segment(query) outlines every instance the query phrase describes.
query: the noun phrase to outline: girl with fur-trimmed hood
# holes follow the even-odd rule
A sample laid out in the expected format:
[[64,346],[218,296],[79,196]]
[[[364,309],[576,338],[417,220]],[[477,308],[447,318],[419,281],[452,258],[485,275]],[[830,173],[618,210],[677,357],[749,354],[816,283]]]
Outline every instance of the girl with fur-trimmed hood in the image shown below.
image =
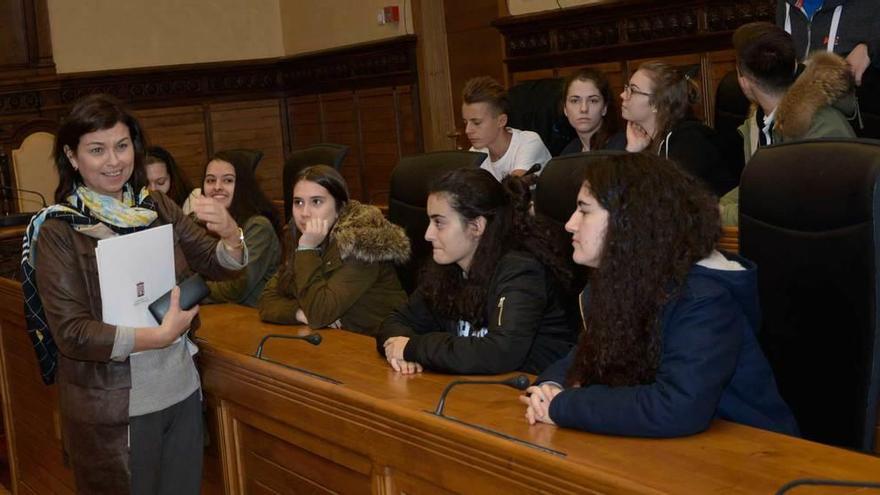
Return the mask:
[[402,228],[387,221],[377,208],[351,200],[343,177],[333,167],[317,165],[301,170],[293,185],[293,218],[288,227],[293,240],[282,268],[266,285],[259,303],[261,320],[284,324],[306,324],[314,329],[332,327],[372,334],[380,322],[407,299],[393,266],[405,262],[410,254],[410,242]]

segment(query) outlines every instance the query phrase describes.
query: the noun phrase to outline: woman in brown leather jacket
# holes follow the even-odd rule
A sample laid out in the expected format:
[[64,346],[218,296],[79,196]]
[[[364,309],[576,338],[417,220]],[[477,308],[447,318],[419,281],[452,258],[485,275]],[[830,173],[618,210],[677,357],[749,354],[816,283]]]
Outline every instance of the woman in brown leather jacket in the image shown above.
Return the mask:
[[31,291],[26,310],[30,329],[58,344],[57,371],[63,439],[79,493],[199,493],[203,444],[199,379],[191,357],[193,346],[185,336],[199,307],[184,312],[178,304],[179,290],[174,290],[170,309],[158,327],[136,328],[104,323],[95,250],[98,240],[165,224],[173,224],[176,274],[189,268],[212,278],[225,277],[246,264],[247,254],[239,228],[223,206],[209,198],[200,198],[195,205],[196,215],[220,238],[219,242],[193,223],[170,198],[158,192],[149,193],[143,164],[144,137],[138,122],[116,99],[105,95],[91,95],[77,102],[59,130],[54,155],[60,179],[55,195],[56,204],[40,212],[30,224],[25,242],[25,292]]

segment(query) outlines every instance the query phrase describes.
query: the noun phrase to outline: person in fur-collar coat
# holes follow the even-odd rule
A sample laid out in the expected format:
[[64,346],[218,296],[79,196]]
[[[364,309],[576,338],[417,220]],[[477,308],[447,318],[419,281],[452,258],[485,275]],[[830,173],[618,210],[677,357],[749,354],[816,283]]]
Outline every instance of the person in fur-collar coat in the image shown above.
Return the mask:
[[[734,33],[734,46],[737,53],[738,81],[744,93],[753,104],[750,115],[738,129],[743,138],[745,161],[749,160],[759,146],[799,140],[830,137],[850,138],[856,135],[840,108],[844,102],[852,101],[853,79],[845,59],[829,52],[815,52],[806,62],[806,67],[799,76],[795,76],[796,56],[790,35],[780,28],[770,23],[751,23],[741,27]],[[739,191],[738,187],[721,198],[722,220],[725,226],[738,226],[738,207]]]
[[259,303],[261,320],[284,324],[307,324],[313,329],[334,327],[372,335],[383,319],[408,299],[401,286],[393,265],[405,262],[410,257],[410,242],[403,229],[386,220],[378,208],[349,199],[344,179],[335,169],[321,164],[303,170],[295,180],[293,195],[293,218],[287,228],[292,234],[288,239],[295,242],[289,247],[283,267],[266,285]]

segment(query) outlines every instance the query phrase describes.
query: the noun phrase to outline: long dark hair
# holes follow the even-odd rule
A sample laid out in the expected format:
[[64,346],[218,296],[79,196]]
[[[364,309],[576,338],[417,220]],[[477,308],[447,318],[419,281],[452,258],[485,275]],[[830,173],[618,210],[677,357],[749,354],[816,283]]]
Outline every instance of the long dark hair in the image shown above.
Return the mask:
[[159,146],[151,146],[146,149],[145,166],[155,163],[161,163],[165,165],[170,181],[170,188],[167,194],[172,200],[180,206],[182,206],[193,188],[190,182],[169,151]]
[[[235,187],[231,203],[229,207],[229,213],[241,227],[254,215],[262,215],[269,219],[275,231],[279,232],[281,227],[278,215],[274,207],[257,183],[251,162],[242,154],[233,152],[221,151],[214,154],[210,161],[217,160],[228,162],[233,166],[236,175],[235,182]],[[207,163],[205,169],[205,176],[207,169]]]
[[128,128],[134,149],[134,161],[132,174],[128,181],[136,194],[147,182],[143,164],[146,139],[138,121],[118,99],[106,94],[94,94],[83,97],[76,102],[68,115],[63,120],[58,130],[53,154],[59,177],[59,183],[55,193],[55,203],[63,203],[82,181],[81,175],[72,165],[65,151],[65,147],[76,153],[80,139],[85,134],[111,128],[118,123],[124,123]]
[[485,311],[490,282],[498,262],[508,251],[516,249],[528,251],[551,271],[562,289],[570,289],[575,273],[568,259],[559,230],[541,218],[530,215],[530,194],[528,184],[520,178],[510,176],[500,183],[487,170],[464,168],[447,173],[431,185],[428,193],[445,195],[451,207],[466,221],[472,221],[482,216],[486,219],[486,226],[475,252],[466,278],[462,276],[462,271],[458,264],[440,265],[431,260],[428,264],[419,289],[436,313],[447,318],[467,321],[474,325],[485,326]]
[[566,104],[570,87],[575,81],[590,82],[595,85],[603,99],[603,104],[607,106],[606,114],[603,118],[599,128],[590,138],[590,150],[599,150],[605,147],[610,136],[614,135],[617,129],[617,117],[618,113],[615,109],[615,101],[612,95],[609,82],[604,73],[596,69],[586,67],[578,70],[567,77],[564,81],[564,90],[562,94],[562,104],[564,109]]
[[[300,181],[309,181],[324,187],[334,199],[337,214],[342,211],[343,207],[348,203],[350,198],[347,185],[342,175],[333,167],[326,165],[312,165],[301,170],[295,178],[291,186],[292,190]],[[282,263],[278,273],[278,282],[277,286],[279,291],[291,297],[295,297],[294,284],[295,274],[294,263],[296,246],[294,237],[295,223],[292,214],[291,219],[285,227],[285,232],[282,236],[282,243],[284,247],[284,253]]]
[[659,323],[664,305],[676,296],[693,264],[711,254],[721,233],[717,200],[694,178],[666,159],[646,153],[635,153],[610,157],[587,168],[583,185],[609,214],[599,266],[591,270],[589,286],[589,307],[585,309],[585,329],[580,338],[574,362],[568,373],[568,384],[604,384],[612,386],[626,386],[653,382],[659,365],[662,337]]

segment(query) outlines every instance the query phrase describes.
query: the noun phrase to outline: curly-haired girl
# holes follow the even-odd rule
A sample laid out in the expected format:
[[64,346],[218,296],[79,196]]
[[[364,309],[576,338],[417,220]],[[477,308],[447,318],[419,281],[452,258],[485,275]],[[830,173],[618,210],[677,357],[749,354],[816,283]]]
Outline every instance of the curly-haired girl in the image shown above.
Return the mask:
[[798,430],[791,412],[778,393],[771,368],[761,350],[755,335],[759,316],[755,265],[742,258],[722,254],[714,249],[720,231],[717,201],[692,178],[668,161],[648,154],[628,154],[612,157],[588,167],[575,210],[565,227],[573,239],[575,262],[590,268],[590,283],[581,295],[581,312],[585,329],[576,348],[564,359],[547,368],[522,399],[528,406],[526,415],[530,423],[538,421],[600,433],[652,437],[681,436],[703,431],[715,417],[794,435]]

